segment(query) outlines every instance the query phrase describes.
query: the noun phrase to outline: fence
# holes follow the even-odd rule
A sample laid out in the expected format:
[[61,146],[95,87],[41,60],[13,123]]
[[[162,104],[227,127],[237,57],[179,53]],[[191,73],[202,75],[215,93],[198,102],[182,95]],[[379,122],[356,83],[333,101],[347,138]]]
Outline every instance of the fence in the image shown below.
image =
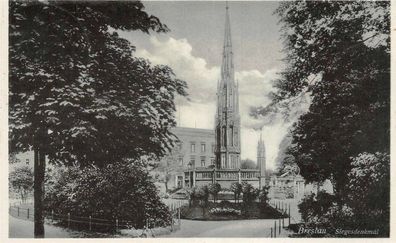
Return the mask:
[[[142,232],[136,236],[144,237],[157,235],[156,230],[158,227],[155,220],[146,219],[145,225],[143,229],[139,229],[134,222],[117,218],[113,219],[108,219],[93,217],[92,216],[86,217],[69,214],[62,214],[54,213],[54,211],[48,212],[49,211],[44,211],[45,222],[52,224],[58,224],[64,227],[79,230],[86,230],[94,232],[97,231],[113,231],[118,232],[121,230],[139,230]],[[171,214],[171,225],[161,228],[168,228],[170,232],[180,229],[181,220],[180,219],[180,211],[185,202],[179,201],[166,203],[170,210]],[[10,215],[21,219],[34,221],[34,209],[22,206],[9,206],[9,213]]]
[[279,200],[273,200],[269,202],[271,206],[284,215],[287,215],[287,218],[283,217],[278,219],[279,220],[274,220],[274,224],[272,228],[271,226],[270,232],[268,235],[269,237],[274,238],[280,237],[281,235],[285,230],[287,227],[288,229],[291,224],[297,224],[301,222],[292,216],[291,205],[291,204],[292,203]]

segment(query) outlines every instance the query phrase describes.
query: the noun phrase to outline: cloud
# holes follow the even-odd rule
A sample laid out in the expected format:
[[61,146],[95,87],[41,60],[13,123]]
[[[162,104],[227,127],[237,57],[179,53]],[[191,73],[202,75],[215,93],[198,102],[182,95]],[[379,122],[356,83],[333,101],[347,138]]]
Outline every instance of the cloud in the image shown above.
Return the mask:
[[173,70],[178,78],[186,81],[189,87],[188,91],[192,102],[203,103],[209,103],[215,101],[216,97],[216,92],[215,92],[217,85],[217,80],[219,77],[220,71],[220,67],[208,67],[207,62],[202,58],[192,56],[192,46],[188,43],[186,39],[179,39],[169,38],[165,41],[161,41],[156,37],[154,36],[149,39],[152,45],[152,49],[150,52],[144,49],[142,50],[137,49],[136,56],[138,56],[149,59],[153,64],[164,64],[170,66]]
[[[164,40],[160,40],[153,35],[150,39],[151,48],[146,49],[142,49],[137,46],[137,51],[135,55],[141,57],[149,59],[154,64],[164,64],[170,66],[173,70],[177,77],[186,81],[188,85],[189,101],[180,99],[176,100],[177,110],[176,116],[179,126],[213,129],[216,106],[216,99],[217,81],[220,76],[220,66],[209,66],[203,58],[197,57],[192,55],[192,47],[186,39],[175,39],[171,37]],[[275,116],[271,123],[262,119],[255,119],[249,115],[250,107],[255,106],[267,106],[270,102],[269,93],[274,90],[272,81],[276,79],[278,70],[272,69],[263,73],[257,70],[239,70],[234,74],[239,84],[240,101],[242,158],[256,159],[256,151],[259,134],[257,130],[263,127],[262,133],[266,147],[267,167],[274,168],[274,162],[279,150],[279,144],[287,132],[290,122],[286,122],[279,116]]]

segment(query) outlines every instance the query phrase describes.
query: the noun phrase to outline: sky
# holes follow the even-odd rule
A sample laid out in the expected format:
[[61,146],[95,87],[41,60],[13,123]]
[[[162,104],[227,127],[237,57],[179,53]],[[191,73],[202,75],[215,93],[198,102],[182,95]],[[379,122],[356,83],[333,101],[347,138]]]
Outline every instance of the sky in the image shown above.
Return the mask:
[[[164,64],[170,66],[177,77],[186,81],[188,85],[189,100],[182,98],[176,99],[177,110],[176,117],[179,126],[213,129],[216,103],[216,89],[220,74],[221,59],[224,35],[225,15],[225,2],[217,1],[205,2],[201,1],[173,2],[143,2],[146,12],[158,17],[171,31],[167,33],[150,33],[150,35],[138,32],[120,32],[121,36],[129,40],[136,48],[136,56],[148,59],[154,64]],[[236,2],[230,1],[229,6],[232,41],[234,57],[235,76],[239,83],[240,91],[241,140],[241,158],[256,160],[257,141],[261,130],[266,148],[267,168],[274,169],[274,164],[281,142],[292,122],[283,120],[280,115],[271,120],[254,119],[249,115],[250,107],[268,105],[271,100],[268,93],[274,91],[273,84],[284,65],[282,61],[283,56],[280,29],[277,16],[273,14],[279,3],[275,2]]]

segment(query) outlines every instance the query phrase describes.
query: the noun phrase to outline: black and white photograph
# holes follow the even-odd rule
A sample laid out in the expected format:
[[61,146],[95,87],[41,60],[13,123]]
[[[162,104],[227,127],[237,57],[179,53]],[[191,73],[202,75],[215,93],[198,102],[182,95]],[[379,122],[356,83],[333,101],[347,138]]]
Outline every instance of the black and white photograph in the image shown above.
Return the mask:
[[1,145],[6,163],[4,179],[5,221],[8,239],[65,238],[221,238],[305,238],[379,238],[390,240],[391,234],[391,84],[391,31],[391,1],[194,1],[10,0],[5,3],[8,35],[3,36],[7,58],[3,58],[5,97],[1,104],[5,140]]

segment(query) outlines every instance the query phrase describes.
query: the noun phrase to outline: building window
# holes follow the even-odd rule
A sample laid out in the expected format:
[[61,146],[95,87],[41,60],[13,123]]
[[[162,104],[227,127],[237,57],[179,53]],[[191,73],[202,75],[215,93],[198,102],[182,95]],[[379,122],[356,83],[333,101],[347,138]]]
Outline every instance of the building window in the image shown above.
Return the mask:
[[179,157],[178,160],[180,166],[184,165],[183,164],[183,157]]
[[234,146],[234,136],[233,132],[234,132],[233,126],[230,126],[230,137],[229,135],[230,139],[230,145],[233,146]]
[[223,129],[223,139],[222,144],[223,146],[227,146],[227,138],[226,140],[227,135],[226,132],[227,134],[226,128],[224,125],[222,129]]
[[201,166],[204,167],[205,167],[205,158],[203,155],[201,158]]
[[201,152],[205,153],[206,151],[206,144],[202,143],[201,146]]
[[194,169],[195,167],[195,158],[193,155],[190,160],[191,165]]
[[26,163],[28,166],[30,162],[29,159],[26,159]]
[[194,153],[195,153],[195,143],[191,143],[191,152]]
[[213,156],[211,159],[211,165],[215,165],[215,158]]

